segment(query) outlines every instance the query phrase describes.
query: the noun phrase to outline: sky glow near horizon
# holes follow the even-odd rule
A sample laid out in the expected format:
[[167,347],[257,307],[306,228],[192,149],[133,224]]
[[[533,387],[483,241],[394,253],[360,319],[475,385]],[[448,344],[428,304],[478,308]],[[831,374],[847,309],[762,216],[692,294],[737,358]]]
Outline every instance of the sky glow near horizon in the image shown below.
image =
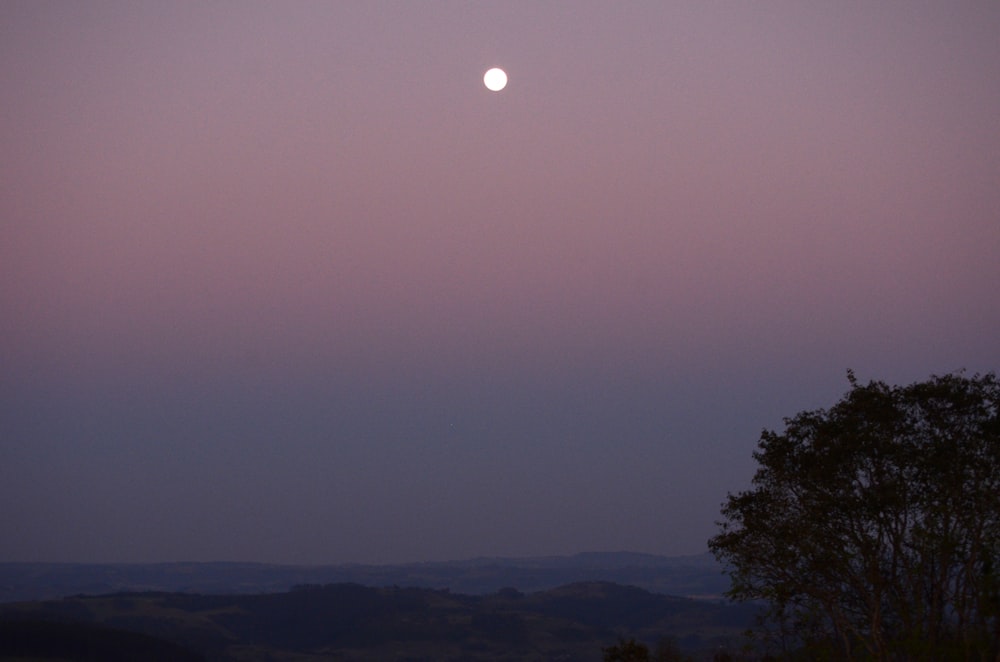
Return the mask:
[[[703,552],[725,494],[748,486],[758,434],[801,410],[829,406],[846,390],[848,367],[861,378],[906,383],[953,370],[992,371],[1000,362],[1000,4],[832,3],[809,1],[759,3],[259,3],[6,2],[0,8],[0,498],[0,561],[248,560],[296,563],[391,562],[625,550],[676,555]],[[484,88],[483,71],[501,66],[516,83],[495,94]]]

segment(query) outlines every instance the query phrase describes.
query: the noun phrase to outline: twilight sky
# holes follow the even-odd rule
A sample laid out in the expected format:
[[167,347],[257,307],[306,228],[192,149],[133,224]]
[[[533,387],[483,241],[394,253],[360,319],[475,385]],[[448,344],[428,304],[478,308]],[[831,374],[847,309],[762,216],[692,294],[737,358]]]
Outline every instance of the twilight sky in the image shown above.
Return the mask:
[[[625,550],[678,555],[704,551],[725,494],[748,486],[759,432],[804,409],[829,406],[846,391],[848,367],[862,378],[907,383],[952,370],[991,371],[1000,364],[1000,2],[770,0],[759,2],[58,2],[9,0],[0,4],[0,507],[0,561],[115,561],[242,560],[298,563],[391,562]],[[511,81],[500,94],[486,91],[481,76],[491,65],[505,68]]]

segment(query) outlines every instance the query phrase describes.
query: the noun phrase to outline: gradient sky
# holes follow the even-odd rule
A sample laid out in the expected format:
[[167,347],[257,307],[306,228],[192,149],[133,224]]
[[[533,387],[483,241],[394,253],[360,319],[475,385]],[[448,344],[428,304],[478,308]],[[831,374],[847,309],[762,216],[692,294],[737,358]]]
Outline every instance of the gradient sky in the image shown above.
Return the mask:
[[[673,555],[704,552],[726,493],[748,486],[758,434],[799,411],[833,404],[848,388],[846,372],[902,384],[963,368],[984,373],[1000,365],[1000,3],[885,1],[639,2],[57,2],[7,0],[0,10],[0,561],[144,561],[391,562],[629,550]],[[500,94],[484,89],[481,74],[491,66],[505,67],[511,82]]]

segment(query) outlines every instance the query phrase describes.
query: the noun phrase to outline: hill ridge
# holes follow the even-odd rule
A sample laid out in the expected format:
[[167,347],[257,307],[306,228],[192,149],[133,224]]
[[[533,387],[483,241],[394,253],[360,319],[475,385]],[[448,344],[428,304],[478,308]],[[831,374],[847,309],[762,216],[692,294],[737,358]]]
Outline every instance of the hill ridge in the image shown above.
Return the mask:
[[709,553],[675,557],[632,552],[585,552],[569,556],[509,557],[482,557],[464,560],[375,565],[369,564],[293,565],[246,562],[187,562],[79,564],[67,563],[0,563],[0,602],[48,599],[80,594],[99,594],[123,591],[156,591],[219,594],[242,594],[285,591],[295,585],[353,582],[367,586],[407,586],[450,589],[465,594],[488,594],[505,587],[530,592],[580,581],[597,580],[638,586],[656,593],[719,598],[729,585],[718,564]]
[[[654,643],[664,636],[671,636],[689,650],[711,651],[735,641],[752,620],[752,609],[744,605],[714,603],[652,593],[641,588],[602,581],[585,581],[527,594],[508,589],[485,595],[467,595],[440,589],[392,586],[372,587],[349,582],[300,587],[280,593],[212,595],[189,593],[119,593],[0,605],[0,623],[14,633],[7,643],[18,640],[17,623],[76,623],[82,626],[127,630],[161,639],[214,660],[297,659],[404,660],[426,659],[501,660],[599,660],[601,649],[624,635]],[[4,657],[4,640],[0,639],[0,657]]]

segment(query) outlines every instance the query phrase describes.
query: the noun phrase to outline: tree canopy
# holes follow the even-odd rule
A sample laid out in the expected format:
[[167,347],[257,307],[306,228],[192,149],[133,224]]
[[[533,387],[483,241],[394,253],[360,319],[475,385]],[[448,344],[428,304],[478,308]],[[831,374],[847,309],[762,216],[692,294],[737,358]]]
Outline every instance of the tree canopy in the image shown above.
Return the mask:
[[723,506],[719,533],[708,542],[711,549],[726,566],[732,580],[730,598],[766,602],[770,608],[756,633],[778,648],[773,652],[799,650],[812,659],[879,660],[1000,660],[1000,386],[994,373],[969,377],[954,373],[901,387],[874,381],[862,385],[849,371],[850,391],[830,409],[803,412],[785,420],[784,432],[763,431],[754,457],[759,465],[749,490],[729,495]]

